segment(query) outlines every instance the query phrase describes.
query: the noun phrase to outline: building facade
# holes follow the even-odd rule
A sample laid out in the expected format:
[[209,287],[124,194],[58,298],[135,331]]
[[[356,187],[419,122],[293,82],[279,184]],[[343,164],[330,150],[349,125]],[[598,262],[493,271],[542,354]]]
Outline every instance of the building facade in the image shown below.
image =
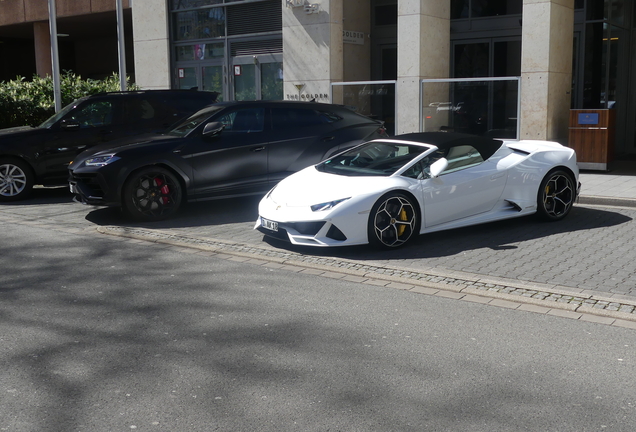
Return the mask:
[[[636,154],[636,20],[636,8],[630,0],[124,0],[128,72],[141,88],[193,88],[218,91],[224,100],[295,99],[349,104],[347,87],[336,83],[389,83],[392,89],[366,113],[384,119],[395,134],[425,129],[426,110],[452,112],[455,119],[448,129],[485,132],[514,130],[519,138],[546,139],[568,144],[571,134],[571,109],[612,110],[614,134],[614,157],[627,159]],[[57,0],[59,33],[70,35],[61,37],[61,68],[96,78],[117,71],[115,0]],[[48,46],[47,0],[6,0],[0,3],[0,55],[3,59],[0,80],[31,72],[46,73]],[[488,113],[481,98],[496,93],[498,88],[505,94],[503,105],[516,106],[499,108],[506,121],[492,120],[498,109],[490,106]],[[510,76],[519,81],[519,91],[485,82],[478,78],[496,79]],[[422,100],[429,81],[457,79],[456,83],[440,84],[431,99]],[[357,92],[358,97],[378,88],[371,85]]]

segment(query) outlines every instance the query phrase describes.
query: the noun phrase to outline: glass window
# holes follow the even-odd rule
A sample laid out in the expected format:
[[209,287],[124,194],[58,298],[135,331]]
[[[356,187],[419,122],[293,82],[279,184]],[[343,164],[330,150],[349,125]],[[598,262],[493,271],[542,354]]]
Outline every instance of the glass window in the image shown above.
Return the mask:
[[113,107],[111,101],[97,101],[88,103],[70,115],[67,119],[69,120],[78,122],[81,128],[99,127],[112,124],[113,120]]
[[454,78],[485,77],[489,76],[490,57],[489,54],[489,42],[479,43],[456,44],[454,52]]
[[485,17],[518,14],[522,14],[522,7],[523,3],[522,0],[471,0],[471,17]]
[[451,19],[460,19],[469,17],[469,0],[451,0]]
[[195,129],[200,125],[207,121],[210,117],[222,109],[222,107],[214,106],[210,106],[199,111],[194,114],[186,119],[182,122],[175,126],[168,134],[178,136],[184,136],[188,134]]
[[397,25],[398,17],[398,9],[397,4],[388,5],[376,6],[374,10],[375,12],[375,26]]
[[316,166],[316,170],[339,175],[352,176],[390,176],[429,149],[427,146],[420,146],[378,141],[373,141],[356,147],[327,160]]
[[235,100],[240,101],[245,101],[256,100],[256,83],[255,79],[256,75],[256,65],[252,64],[243,64],[241,65],[235,65],[234,70],[234,82]]
[[174,39],[178,41],[198,39],[205,39],[225,36],[225,12],[223,7],[218,7],[202,10],[173,13],[174,27]]
[[264,108],[246,108],[226,114],[215,120],[224,123],[225,127],[224,131],[246,133],[263,131],[264,125]]
[[223,70],[222,66],[207,66],[202,68],[203,90],[208,91],[214,92],[218,93],[217,97],[217,101],[223,101]]
[[605,17],[604,8],[604,0],[587,0],[586,5],[586,20],[590,21],[591,20],[601,20]]
[[176,46],[175,49],[176,61],[182,61],[203,60],[224,58],[224,43],[208,43],[206,44],[200,44]]
[[473,147],[469,145],[464,145],[460,146],[452,147],[448,150],[446,157],[448,161],[448,165],[442,174],[445,174],[468,168],[479,164],[484,161],[480,153]]
[[282,62],[274,62],[272,63],[261,63],[261,100],[283,100],[283,77]]
[[320,125],[328,122],[328,119],[319,112],[311,109],[291,108],[272,108],[272,125],[273,129],[284,129],[299,128]]
[[145,99],[129,99],[124,102],[124,114],[123,119],[126,124],[140,124],[147,123],[153,120],[155,116],[155,109],[149,101]]
[[194,67],[182,67],[178,69],[178,89],[191,89],[197,87],[197,83],[196,68]]

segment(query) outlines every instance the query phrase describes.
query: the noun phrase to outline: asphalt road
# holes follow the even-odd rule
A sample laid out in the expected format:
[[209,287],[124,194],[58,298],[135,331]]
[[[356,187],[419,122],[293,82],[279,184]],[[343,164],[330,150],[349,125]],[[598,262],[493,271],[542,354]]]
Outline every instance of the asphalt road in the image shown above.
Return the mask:
[[39,210],[41,220],[60,219],[60,229],[43,228],[36,219],[22,223],[8,222],[6,207],[0,220],[2,267],[0,274],[0,390],[0,430],[5,431],[281,431],[632,431],[636,429],[636,393],[632,379],[636,372],[636,333],[632,330],[452,300],[292,272],[261,265],[233,262],[179,248],[95,234],[95,230],[76,223],[78,207],[48,205]]
[[173,233],[238,242],[319,257],[346,258],[366,264],[396,266],[422,271],[430,269],[451,274],[458,272],[548,284],[636,299],[636,220],[636,208],[602,207],[576,205],[566,219],[557,223],[538,222],[533,216],[420,236],[406,247],[392,251],[377,251],[364,247],[324,249],[294,247],[290,245],[264,240],[260,233],[252,229],[257,216],[258,198],[233,199],[190,204],[174,219],[152,224],[132,224],[114,209],[89,207],[70,202],[69,195],[64,188],[54,189],[36,189],[36,196],[30,201],[0,207],[0,218],[4,214],[17,215],[25,220],[44,220],[64,226],[86,229],[108,225],[133,226]]

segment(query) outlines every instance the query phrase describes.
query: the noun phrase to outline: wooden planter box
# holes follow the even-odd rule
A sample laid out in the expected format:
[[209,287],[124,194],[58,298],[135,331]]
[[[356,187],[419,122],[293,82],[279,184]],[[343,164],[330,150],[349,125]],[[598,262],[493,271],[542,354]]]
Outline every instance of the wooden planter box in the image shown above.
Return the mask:
[[570,111],[569,130],[569,146],[575,150],[577,155],[577,161],[579,168],[591,170],[609,170],[611,163],[614,159],[615,119],[615,110],[609,109],[574,109]]

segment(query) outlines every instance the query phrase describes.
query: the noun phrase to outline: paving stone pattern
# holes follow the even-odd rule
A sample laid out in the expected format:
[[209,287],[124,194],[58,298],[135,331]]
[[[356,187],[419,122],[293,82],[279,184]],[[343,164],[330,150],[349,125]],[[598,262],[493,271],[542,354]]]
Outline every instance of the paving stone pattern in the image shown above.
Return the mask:
[[334,271],[343,270],[360,274],[370,277],[377,275],[389,276],[407,282],[421,281],[431,283],[437,286],[447,286],[455,289],[472,288],[490,295],[497,293],[523,297],[548,302],[566,303],[575,309],[580,306],[585,306],[600,310],[614,311],[633,315],[636,320],[636,301],[626,302],[599,299],[589,294],[577,296],[570,293],[561,293],[521,287],[516,284],[512,285],[482,282],[479,278],[463,278],[444,276],[428,273],[361,263],[355,261],[325,257],[320,257],[294,252],[230,242],[220,241],[131,227],[102,227],[102,232],[114,234],[122,234],[154,241],[174,243],[180,245],[195,245],[201,247],[208,247],[218,252],[239,253],[262,256],[269,259],[274,258],[283,263],[288,262],[295,264],[303,263],[309,265],[318,265],[322,267],[332,267]]

